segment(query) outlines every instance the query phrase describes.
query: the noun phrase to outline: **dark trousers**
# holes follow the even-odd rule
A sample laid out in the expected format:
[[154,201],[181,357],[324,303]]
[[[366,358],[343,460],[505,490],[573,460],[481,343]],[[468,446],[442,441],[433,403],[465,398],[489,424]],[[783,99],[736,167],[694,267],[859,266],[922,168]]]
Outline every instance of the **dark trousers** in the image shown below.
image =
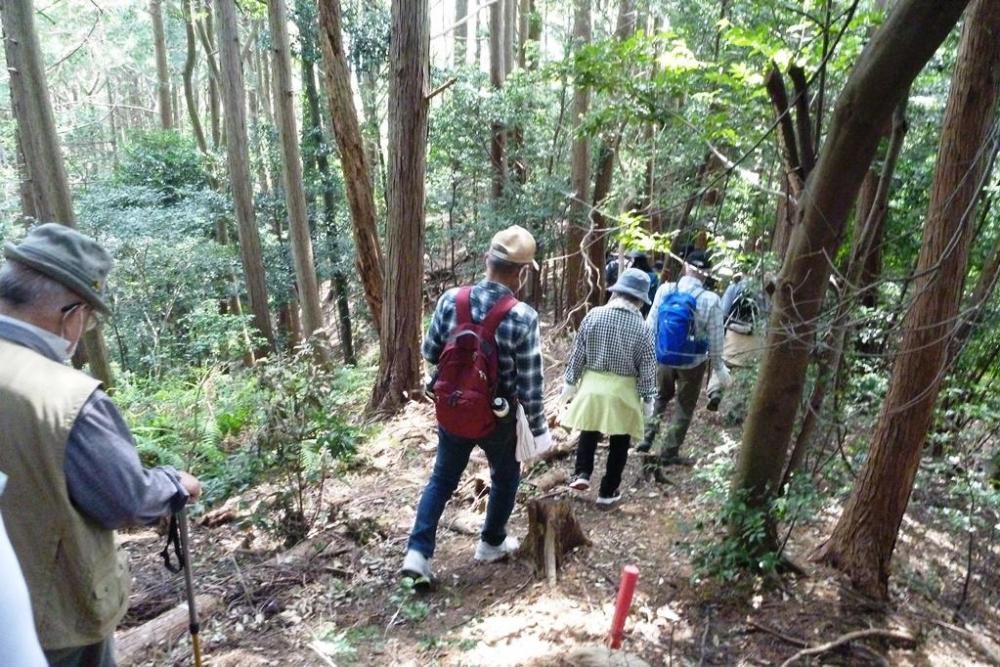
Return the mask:
[[[621,482],[622,473],[627,462],[630,439],[630,435],[612,435],[610,439],[610,446],[605,474],[602,479],[598,495],[605,497],[611,497],[617,492]],[[575,471],[575,475],[585,475],[589,478],[593,472],[597,446],[603,436],[598,431],[582,431],[578,441]]]
[[[648,420],[644,440],[665,459],[677,456],[692,420],[708,365],[707,361],[691,369],[680,369],[659,365],[657,371],[658,394],[656,399],[653,419]],[[676,396],[677,400],[674,416],[667,429],[661,448],[656,447],[661,425],[667,405]]]
[[116,667],[117,664],[114,657],[114,639],[110,637],[101,642],[87,646],[63,649],[45,650],[44,655],[50,667]]
[[408,546],[428,558],[432,557],[435,549],[437,527],[446,504],[456,489],[474,448],[477,444],[485,451],[490,468],[491,484],[485,520],[481,536],[484,541],[493,546],[499,546],[506,538],[506,525],[513,510],[520,477],[520,465],[516,459],[516,421],[513,410],[507,417],[500,419],[494,432],[479,442],[455,436],[439,428],[439,440],[435,465],[430,479],[422,494]]

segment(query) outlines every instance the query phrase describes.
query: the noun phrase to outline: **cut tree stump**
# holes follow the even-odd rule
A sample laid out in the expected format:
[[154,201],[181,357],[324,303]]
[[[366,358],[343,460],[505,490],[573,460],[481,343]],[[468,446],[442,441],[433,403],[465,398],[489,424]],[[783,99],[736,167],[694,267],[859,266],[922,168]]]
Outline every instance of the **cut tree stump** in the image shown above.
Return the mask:
[[549,584],[553,586],[557,583],[557,573],[567,553],[576,547],[590,544],[572,511],[572,506],[564,500],[533,500],[528,503],[528,533],[518,553],[519,557],[531,562],[535,569],[536,576],[545,576]]
[[[132,664],[141,659],[148,650],[161,643],[173,644],[188,632],[189,616],[187,600],[161,615],[141,625],[116,634],[115,649],[118,664],[124,666]],[[221,599],[216,596],[203,594],[196,596],[197,609],[202,622],[214,613],[221,605]]]

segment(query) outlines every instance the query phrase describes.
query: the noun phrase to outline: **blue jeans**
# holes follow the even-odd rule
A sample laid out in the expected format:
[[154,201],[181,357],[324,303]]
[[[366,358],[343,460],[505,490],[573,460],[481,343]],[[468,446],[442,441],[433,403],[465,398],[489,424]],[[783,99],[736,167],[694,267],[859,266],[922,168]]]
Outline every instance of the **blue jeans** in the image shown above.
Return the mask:
[[408,546],[428,558],[433,557],[438,523],[446,504],[454,492],[467,465],[473,448],[478,444],[484,451],[490,466],[491,484],[485,520],[481,536],[484,541],[497,547],[506,539],[506,525],[515,505],[515,498],[520,478],[520,465],[515,459],[516,439],[516,422],[512,414],[498,421],[495,431],[480,442],[451,435],[439,427],[439,439],[435,465],[430,479],[422,494]]

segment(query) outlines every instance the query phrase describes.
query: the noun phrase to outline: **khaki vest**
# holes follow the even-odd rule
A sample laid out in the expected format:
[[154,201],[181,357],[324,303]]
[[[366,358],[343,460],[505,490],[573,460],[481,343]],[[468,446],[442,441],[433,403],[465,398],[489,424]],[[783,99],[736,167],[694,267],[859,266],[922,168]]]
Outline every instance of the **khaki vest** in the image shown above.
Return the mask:
[[99,386],[98,381],[83,373],[50,360],[32,350],[0,339],[0,469],[10,477],[0,503],[0,510],[29,588],[36,627],[42,647],[48,650],[84,646],[100,641],[112,634],[127,608],[129,578],[123,555],[117,552],[114,532],[101,527],[81,514],[69,498],[64,470],[65,451],[70,430],[85,402]]

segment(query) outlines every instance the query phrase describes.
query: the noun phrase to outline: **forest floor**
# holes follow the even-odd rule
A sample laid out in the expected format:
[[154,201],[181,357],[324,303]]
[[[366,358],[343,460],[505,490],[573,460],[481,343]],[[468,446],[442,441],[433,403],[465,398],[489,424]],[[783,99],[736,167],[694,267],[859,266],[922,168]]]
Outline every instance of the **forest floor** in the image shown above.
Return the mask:
[[[823,644],[852,631],[874,628],[905,632],[916,642],[892,645],[882,638],[866,639],[822,656],[823,664],[959,665],[996,664],[1000,657],[1000,620],[997,570],[1000,550],[979,544],[977,562],[961,614],[954,614],[966,576],[966,537],[955,538],[930,508],[933,490],[917,491],[895,555],[891,607],[877,608],[854,595],[835,572],[810,563],[808,557],[828,533],[840,510],[834,504],[797,523],[784,553],[803,569],[803,575],[728,584],[695,578],[691,555],[696,542],[714,537],[706,526],[718,509],[705,495],[711,469],[734,455],[740,429],[725,426],[722,414],[698,411],[684,448],[696,466],[672,469],[671,485],[641,481],[639,456],[631,456],[625,476],[623,501],[610,511],[597,510],[591,493],[564,492],[592,544],[570,554],[553,589],[520,560],[486,566],[472,561],[489,477],[483,453],[475,453],[460,488],[443,516],[434,563],[437,585],[427,593],[401,587],[398,572],[417,501],[433,464],[436,441],[431,406],[414,402],[362,447],[354,464],[307,498],[307,516],[315,517],[309,538],[276,563],[274,556],[286,550],[271,533],[252,525],[253,508],[275,490],[265,485],[229,502],[212,516],[226,519],[220,526],[193,526],[193,556],[197,591],[219,597],[221,605],[202,625],[204,648],[209,665],[525,665],[596,664],[571,661],[568,653],[582,646],[600,646],[608,630],[619,574],[624,565],[637,564],[641,575],[626,630],[624,649],[652,665],[778,665],[803,648]],[[137,625],[183,602],[183,580],[166,572],[157,554],[163,539],[150,529],[126,535],[136,580],[127,625]],[[572,472],[572,456],[527,471],[509,529],[521,538],[527,525],[524,501],[540,493],[534,485],[554,468]],[[190,640],[185,636],[138,656],[131,664],[190,664]],[[558,392],[560,368],[549,363],[549,392]],[[566,444],[570,434],[556,428],[557,444]],[[599,450],[597,470],[603,471],[605,450]]]

